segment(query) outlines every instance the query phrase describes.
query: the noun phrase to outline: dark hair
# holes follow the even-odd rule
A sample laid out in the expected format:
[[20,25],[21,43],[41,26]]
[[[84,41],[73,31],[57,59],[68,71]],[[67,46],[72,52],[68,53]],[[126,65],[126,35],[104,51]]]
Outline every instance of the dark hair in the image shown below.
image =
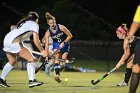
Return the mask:
[[121,26],[126,32],[127,33],[128,33],[128,29],[126,24],[124,22]]
[[39,17],[37,13],[38,12],[29,12],[27,17],[25,17],[18,22],[17,24],[17,28],[19,28],[21,25],[22,24],[29,20],[36,21]]

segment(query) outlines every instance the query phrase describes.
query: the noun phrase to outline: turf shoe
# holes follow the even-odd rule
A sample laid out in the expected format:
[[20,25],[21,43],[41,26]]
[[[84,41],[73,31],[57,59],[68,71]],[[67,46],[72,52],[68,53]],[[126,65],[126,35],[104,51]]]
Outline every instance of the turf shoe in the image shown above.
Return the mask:
[[11,87],[6,83],[6,79],[5,82],[1,77],[0,79],[0,85],[3,87]]
[[63,82],[59,75],[55,75],[54,78],[58,83],[62,83]]
[[28,84],[29,88],[31,88],[37,86],[39,86],[43,84],[43,82],[40,82],[35,79],[33,80],[29,80],[29,86]]
[[117,86],[129,86],[127,85],[129,84],[124,81],[120,82],[122,83],[117,84]]

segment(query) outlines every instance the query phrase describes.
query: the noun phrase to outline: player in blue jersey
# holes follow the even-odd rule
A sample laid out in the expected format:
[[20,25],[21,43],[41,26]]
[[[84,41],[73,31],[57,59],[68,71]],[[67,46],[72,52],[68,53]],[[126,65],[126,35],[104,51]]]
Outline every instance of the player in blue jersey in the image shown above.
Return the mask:
[[[59,24],[56,23],[56,21],[55,17],[54,17],[47,12],[45,15],[47,20],[48,25],[50,26],[48,30],[47,30],[45,34],[45,38],[46,42],[45,47],[47,53],[49,56],[49,38],[50,36],[53,40],[53,50],[54,52],[59,49],[61,50],[55,55],[55,57],[56,59],[60,57],[61,55],[62,59],[68,60],[67,59],[68,54],[70,47],[69,41],[73,38],[71,37],[73,37],[69,30],[63,25]],[[55,72],[54,79],[59,83],[63,82],[62,81],[60,77],[60,64],[58,60],[54,60],[54,74]]]

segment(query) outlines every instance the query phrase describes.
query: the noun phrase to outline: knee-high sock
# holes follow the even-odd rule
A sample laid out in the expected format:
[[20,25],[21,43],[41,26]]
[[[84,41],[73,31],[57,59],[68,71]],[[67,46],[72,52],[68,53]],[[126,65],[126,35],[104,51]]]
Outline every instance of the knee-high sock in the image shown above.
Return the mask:
[[57,63],[55,63],[54,66],[54,70],[56,75],[60,75],[60,65]]
[[50,67],[54,64],[52,60],[50,60],[48,64],[45,65],[45,70],[46,74],[50,74],[52,68]]
[[2,72],[1,77],[4,81],[5,80],[8,74],[13,68],[13,67],[10,63],[9,65],[9,61],[4,67]]
[[28,76],[29,80],[34,80],[35,78],[35,70],[36,66],[34,62],[30,62],[32,63],[27,63],[27,68]]
[[124,80],[127,84],[128,83],[131,76],[132,70],[132,68],[126,68],[125,76]]
[[132,73],[131,81],[129,91],[129,93],[136,93],[137,88],[139,84],[139,74],[135,73]]

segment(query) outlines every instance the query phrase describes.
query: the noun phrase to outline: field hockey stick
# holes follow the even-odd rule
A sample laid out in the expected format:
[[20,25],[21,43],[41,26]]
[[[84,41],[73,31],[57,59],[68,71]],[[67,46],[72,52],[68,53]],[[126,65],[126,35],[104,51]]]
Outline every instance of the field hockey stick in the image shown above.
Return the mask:
[[66,63],[74,63],[75,59],[73,56],[70,60],[67,60],[59,58],[52,57],[52,59],[60,61]]
[[73,56],[71,59],[64,63],[74,63],[75,62],[75,58]]
[[[56,58],[53,56],[50,58],[56,60],[63,62],[65,62],[65,59],[57,58]],[[75,59],[73,56],[71,59],[66,62],[67,63],[74,63]],[[41,55],[41,53],[36,51],[30,51],[34,54]]]
[[116,67],[114,68],[110,71],[102,76],[102,77],[95,81],[93,80],[91,80],[91,84],[96,85],[97,84],[105,78],[111,73],[117,69]]
[[53,54],[49,56],[47,62],[45,60],[45,62],[44,61],[42,65],[35,70],[35,74],[36,73],[44,66],[46,65],[44,64],[47,64],[48,61],[51,60],[52,57],[60,51],[60,49],[57,49]]

